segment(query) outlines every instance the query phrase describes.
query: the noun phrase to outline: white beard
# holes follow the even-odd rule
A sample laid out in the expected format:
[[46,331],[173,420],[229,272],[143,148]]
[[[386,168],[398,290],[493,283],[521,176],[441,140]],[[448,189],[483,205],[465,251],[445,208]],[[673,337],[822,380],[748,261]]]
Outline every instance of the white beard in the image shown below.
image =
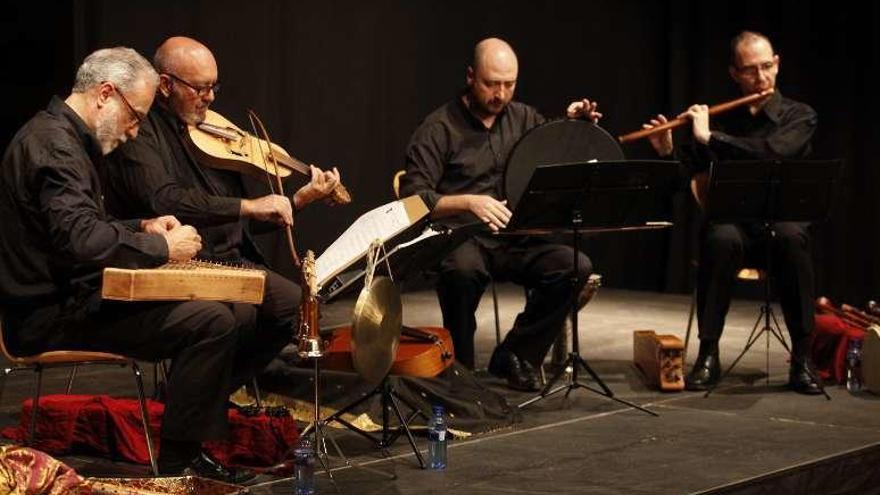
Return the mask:
[[113,110],[102,115],[98,120],[96,125],[95,134],[100,146],[103,155],[109,155],[113,150],[128,139],[125,132],[120,130],[119,117],[119,109],[118,104]]

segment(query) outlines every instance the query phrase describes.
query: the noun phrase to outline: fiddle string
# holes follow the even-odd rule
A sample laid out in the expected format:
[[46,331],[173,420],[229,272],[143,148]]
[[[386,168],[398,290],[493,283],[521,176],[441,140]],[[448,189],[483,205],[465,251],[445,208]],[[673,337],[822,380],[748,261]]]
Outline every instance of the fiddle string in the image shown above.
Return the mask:
[[[267,144],[268,158],[273,164],[275,181],[277,188],[277,194],[284,196],[284,189],[280,177],[277,163],[272,148],[271,140],[265,127],[259,118],[253,110],[248,110],[248,116],[257,136],[265,140]],[[303,265],[297,252],[293,235],[292,228],[289,224],[286,228],[286,235],[290,252],[294,264],[298,269]],[[271,175],[266,167],[264,170],[267,176]],[[263,162],[265,165],[267,156],[263,154]],[[260,146],[261,155],[263,152],[262,143]],[[289,201],[293,202],[292,197]]]

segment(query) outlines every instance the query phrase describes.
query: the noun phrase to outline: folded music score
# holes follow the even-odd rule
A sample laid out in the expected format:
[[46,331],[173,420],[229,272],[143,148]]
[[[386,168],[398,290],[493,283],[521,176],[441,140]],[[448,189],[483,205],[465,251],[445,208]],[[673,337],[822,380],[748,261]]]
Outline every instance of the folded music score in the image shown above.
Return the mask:
[[378,239],[383,244],[417,223],[430,212],[420,197],[414,195],[382,205],[363,214],[330,245],[316,260],[317,279],[319,288],[349,267],[364,257],[373,241]]
[[176,301],[201,300],[259,304],[263,302],[266,273],[262,270],[195,260],[182,263],[173,262],[156,268],[144,269],[105,268],[103,272],[102,298],[123,301]]

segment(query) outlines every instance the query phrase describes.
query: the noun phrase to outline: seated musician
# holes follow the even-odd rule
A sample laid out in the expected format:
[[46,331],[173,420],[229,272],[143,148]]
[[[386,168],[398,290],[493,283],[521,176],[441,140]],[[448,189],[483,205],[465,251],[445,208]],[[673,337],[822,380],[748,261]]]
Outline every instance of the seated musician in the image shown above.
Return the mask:
[[4,153],[0,183],[0,297],[7,345],[15,355],[28,355],[56,349],[76,349],[111,352],[146,360],[172,359],[161,431],[160,471],[171,476],[191,467],[196,473],[234,481],[240,479],[200,456],[201,442],[222,438],[227,428],[226,400],[239,369],[234,366],[239,344],[237,322],[228,306],[216,302],[194,301],[178,303],[102,301],[100,291],[102,268],[109,266],[135,268],[191,259],[201,247],[201,240],[194,227],[183,225],[172,216],[122,221],[112,220],[103,209],[96,161],[127,140],[137,138],[139,127],[152,104],[159,78],[149,62],[133,50],[121,47],[99,50],[89,55],[78,69],[71,94],[64,100],[56,97],[17,132]]
[[[413,134],[406,153],[406,174],[401,178],[401,195],[418,194],[430,208],[432,217],[456,226],[478,219],[488,226],[487,232],[469,239],[440,262],[437,290],[445,327],[450,330],[458,360],[471,369],[474,365],[475,312],[491,275],[528,287],[529,296],[525,308],[504,340],[493,352],[489,367],[490,373],[506,379],[512,389],[537,390],[539,383],[537,370],[570,313],[572,294],[579,293],[591,271],[591,262],[579,252],[578,268],[582,285],[573,292],[570,277],[574,257],[570,247],[535,238],[493,236],[488,232],[503,229],[512,216],[502,196],[504,166],[514,145],[524,133],[546,120],[532,107],[512,100],[517,82],[518,62],[513,49],[503,40],[489,37],[475,46],[473,60],[466,73],[467,88],[457,97],[430,114]],[[569,118],[584,117],[596,121],[600,116],[593,101],[583,100],[571,104],[567,111]]]
[[[123,144],[109,159],[112,164],[105,175],[108,210],[116,216],[173,215],[196,227],[202,236],[202,247],[198,258],[225,262],[263,265],[264,261],[246,226],[248,219],[292,226],[293,214],[291,202],[286,196],[271,194],[255,199],[245,199],[240,173],[204,167],[197,163],[183,140],[188,127],[203,121],[219,87],[217,65],[211,51],[198,41],[184,37],[172,37],[163,42],[155,52],[154,63],[160,79],[156,97],[157,103],[142,122],[139,140]],[[243,334],[243,355],[250,355],[254,373],[261,371],[291,339],[297,322],[301,291],[298,285],[277,273],[267,270],[264,302],[259,306],[235,304],[235,312],[248,321],[254,313],[258,324]],[[327,196],[340,179],[337,170],[323,172],[313,167],[312,181],[295,192],[292,206],[299,210],[309,203]]]
[[[811,152],[811,140],[817,124],[816,112],[807,105],[784,97],[776,90],[772,96],[749,106],[734,110],[710,122],[706,105],[694,105],[682,114],[692,121],[693,143],[692,147],[675,149],[670,131],[651,136],[651,144],[661,156],[675,155],[689,166],[694,174],[705,173],[710,162],[718,160],[804,158]],[[766,251],[763,226],[751,224],[713,224],[703,226],[697,282],[697,309],[700,343],[699,354],[685,381],[688,390],[704,390],[716,384],[720,377],[720,367],[718,345],[731,299],[731,287],[740,268],[746,263],[752,266],[765,266]],[[809,365],[809,344],[814,324],[814,278],[809,246],[809,236],[802,223],[774,223],[775,236],[771,248],[772,274],[792,343],[792,355],[789,386],[797,392],[808,394],[820,393],[820,389],[807,372]],[[766,36],[745,30],[732,40],[729,73],[744,95],[775,89],[780,60]],[[662,114],[643,126],[649,128],[667,122]]]

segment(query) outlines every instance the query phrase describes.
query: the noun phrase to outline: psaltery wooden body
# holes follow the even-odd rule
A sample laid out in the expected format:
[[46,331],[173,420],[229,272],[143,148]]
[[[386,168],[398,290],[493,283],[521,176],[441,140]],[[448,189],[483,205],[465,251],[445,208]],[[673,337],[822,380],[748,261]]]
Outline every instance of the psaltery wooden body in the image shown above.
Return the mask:
[[260,304],[263,300],[266,273],[261,270],[241,268],[199,261],[191,261],[184,263],[171,263],[152,269],[135,269],[105,268],[103,274],[102,298],[106,299],[126,301],[171,301],[204,300]]

